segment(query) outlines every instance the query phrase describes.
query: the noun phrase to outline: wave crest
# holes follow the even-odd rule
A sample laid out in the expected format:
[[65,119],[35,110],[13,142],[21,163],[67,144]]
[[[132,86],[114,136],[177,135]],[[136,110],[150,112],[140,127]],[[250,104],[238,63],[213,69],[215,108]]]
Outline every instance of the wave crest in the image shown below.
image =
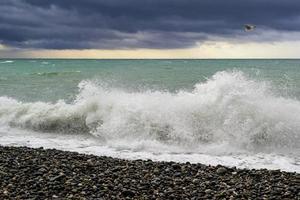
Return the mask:
[[14,63],[15,62],[10,60],[2,61],[0,60],[0,64]]

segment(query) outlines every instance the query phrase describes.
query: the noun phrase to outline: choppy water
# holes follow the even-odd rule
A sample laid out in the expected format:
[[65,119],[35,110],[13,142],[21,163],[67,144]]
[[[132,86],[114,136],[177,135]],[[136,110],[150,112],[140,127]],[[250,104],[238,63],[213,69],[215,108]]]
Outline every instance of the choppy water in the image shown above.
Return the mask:
[[146,159],[200,162],[206,164],[220,164],[239,167],[280,169],[300,172],[300,60],[0,60],[0,144],[11,145],[41,146],[131,159],[140,158]]

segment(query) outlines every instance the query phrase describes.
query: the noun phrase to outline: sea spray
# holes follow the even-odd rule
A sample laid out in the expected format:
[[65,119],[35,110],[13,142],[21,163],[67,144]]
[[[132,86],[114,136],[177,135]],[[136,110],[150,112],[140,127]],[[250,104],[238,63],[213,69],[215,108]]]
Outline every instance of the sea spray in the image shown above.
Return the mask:
[[91,134],[111,145],[120,145],[125,148],[146,148],[147,144],[153,148],[158,144],[165,148],[180,149],[188,152],[211,153],[221,148],[224,152],[228,148],[252,151],[266,151],[270,148],[274,152],[284,149],[290,152],[299,152],[300,136],[300,102],[295,99],[284,98],[273,93],[272,85],[266,82],[250,79],[243,73],[239,71],[223,71],[217,73],[206,81],[196,84],[192,91],[186,91],[182,90],[177,92],[157,91],[131,92],[114,88],[104,88],[92,81],[82,81],[79,85],[79,93],[74,103],[67,103],[61,100],[56,103],[39,102],[23,103],[8,97],[0,97],[0,126],[14,127],[42,132],[72,133]]

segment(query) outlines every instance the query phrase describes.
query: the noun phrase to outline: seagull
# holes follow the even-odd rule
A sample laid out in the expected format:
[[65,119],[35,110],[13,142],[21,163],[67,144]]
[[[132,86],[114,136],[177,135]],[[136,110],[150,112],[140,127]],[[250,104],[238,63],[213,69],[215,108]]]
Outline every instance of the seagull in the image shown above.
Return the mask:
[[244,25],[244,30],[247,31],[252,31],[257,27],[255,25],[247,24]]

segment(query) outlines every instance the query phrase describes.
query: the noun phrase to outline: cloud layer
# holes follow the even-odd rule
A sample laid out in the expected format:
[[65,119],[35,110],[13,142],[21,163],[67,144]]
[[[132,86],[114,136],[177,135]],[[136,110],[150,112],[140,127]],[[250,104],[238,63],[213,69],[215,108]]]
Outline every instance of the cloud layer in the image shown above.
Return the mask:
[[[192,47],[197,43],[218,38],[249,40],[264,40],[268,41],[300,39],[297,36],[300,31],[300,1],[292,0],[254,0],[248,1],[232,0],[132,0],[17,0],[0,0],[0,42],[4,45],[19,48],[56,49],[121,49],[144,48],[161,49],[184,48]],[[250,35],[242,31],[244,23],[252,23],[257,25],[258,30]],[[286,37],[280,38],[281,33]],[[289,33],[294,36],[289,38]],[[264,32],[273,33],[269,35]]]

